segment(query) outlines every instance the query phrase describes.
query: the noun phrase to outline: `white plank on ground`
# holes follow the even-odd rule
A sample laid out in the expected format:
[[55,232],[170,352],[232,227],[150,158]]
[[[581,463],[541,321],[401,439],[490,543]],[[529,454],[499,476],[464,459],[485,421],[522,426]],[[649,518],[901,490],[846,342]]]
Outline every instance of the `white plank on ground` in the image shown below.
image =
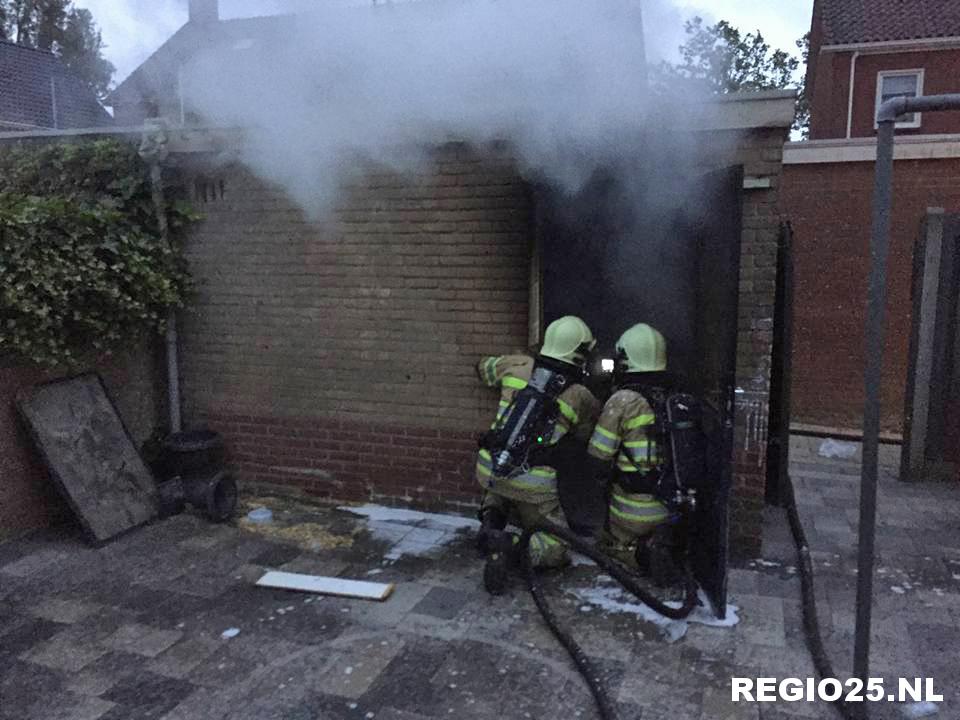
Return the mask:
[[386,600],[393,592],[395,585],[328,577],[276,571],[268,571],[256,582],[258,586],[302,591],[315,593],[381,601]]

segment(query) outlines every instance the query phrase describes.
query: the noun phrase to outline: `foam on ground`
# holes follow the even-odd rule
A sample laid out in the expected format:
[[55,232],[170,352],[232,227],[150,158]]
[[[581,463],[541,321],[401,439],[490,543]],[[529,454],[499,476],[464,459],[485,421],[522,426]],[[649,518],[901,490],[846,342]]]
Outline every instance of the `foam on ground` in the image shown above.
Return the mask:
[[[638,601],[618,585],[598,584],[585,588],[576,588],[569,591],[582,602],[608,613],[631,614],[660,628],[665,638],[670,642],[674,642],[684,637],[691,623],[718,628],[729,628],[739,624],[738,607],[728,604],[725,618],[721,619],[716,618],[705,595],[699,591],[701,605],[694,609],[690,616],[682,620],[673,620],[665,617],[646,605]],[[678,608],[683,604],[678,601],[669,601],[665,603],[668,607]]]
[[428,556],[437,554],[442,548],[455,539],[458,531],[465,530],[474,530],[480,526],[477,520],[460,516],[424,512],[400,508],[392,508],[374,504],[367,504],[362,506],[342,506],[338,509],[365,517],[367,521],[367,528],[376,540],[390,543],[390,548],[383,558],[388,561],[395,561],[404,556]]

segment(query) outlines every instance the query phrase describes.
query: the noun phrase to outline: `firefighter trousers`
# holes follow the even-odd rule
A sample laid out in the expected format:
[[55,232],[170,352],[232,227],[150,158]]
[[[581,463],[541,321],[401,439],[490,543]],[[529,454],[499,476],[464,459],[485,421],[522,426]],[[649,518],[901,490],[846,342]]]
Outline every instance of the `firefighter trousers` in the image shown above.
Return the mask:
[[[511,523],[524,529],[531,527],[536,522],[544,519],[565,528],[566,524],[559,502],[559,497],[552,501],[534,503],[524,502],[502,496],[489,489],[485,494],[482,503],[482,509],[495,508],[501,511]],[[559,568],[569,563],[569,557],[565,543],[548,533],[536,532],[531,536],[529,551],[532,566],[538,568]]]

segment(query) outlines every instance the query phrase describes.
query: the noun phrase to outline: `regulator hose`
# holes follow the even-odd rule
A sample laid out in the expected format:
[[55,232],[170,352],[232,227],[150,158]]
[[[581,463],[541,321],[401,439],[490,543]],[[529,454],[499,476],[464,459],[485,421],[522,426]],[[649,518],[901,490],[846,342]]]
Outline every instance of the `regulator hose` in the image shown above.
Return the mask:
[[643,603],[668,618],[677,620],[685,618],[699,605],[697,586],[689,570],[685,568],[685,600],[679,608],[669,606],[640,586],[635,576],[618,563],[597,550],[573,532],[545,520],[541,520],[524,530],[521,536],[518,547],[522,561],[528,588],[547,626],[567,651],[589,688],[595,700],[602,720],[617,720],[616,710],[602,682],[599,671],[571,635],[562,628],[548,603],[531,561],[528,550],[532,535],[538,532],[544,532],[562,540],[578,552],[588,557]]
[[[785,474],[785,508],[797,551],[797,558],[801,583],[802,611],[806,643],[816,670],[821,678],[837,678],[823,643],[817,612],[812,563],[807,538],[800,519],[796,503],[795,490],[792,479],[789,474]],[[846,720],[858,720],[858,717],[844,700],[840,698],[832,703],[841,716]]]

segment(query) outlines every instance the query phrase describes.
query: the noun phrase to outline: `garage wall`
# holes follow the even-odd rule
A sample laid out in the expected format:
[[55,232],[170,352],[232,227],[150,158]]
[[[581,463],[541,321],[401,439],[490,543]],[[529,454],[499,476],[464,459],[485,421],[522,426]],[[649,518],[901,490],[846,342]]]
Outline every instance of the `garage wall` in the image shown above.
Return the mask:
[[524,350],[527,340],[531,208],[527,190],[509,157],[478,156],[456,143],[438,150],[429,165],[410,177],[372,166],[345,189],[330,220],[313,222],[283,194],[237,166],[197,179],[198,207],[207,217],[193,232],[187,250],[198,288],[193,310],[184,320],[183,371],[187,419],[225,432],[234,464],[245,482],[296,489],[324,499],[372,499],[441,507],[475,504],[479,493],[473,477],[475,437],[491,419],[497,398],[479,385],[473,369],[480,356]]

